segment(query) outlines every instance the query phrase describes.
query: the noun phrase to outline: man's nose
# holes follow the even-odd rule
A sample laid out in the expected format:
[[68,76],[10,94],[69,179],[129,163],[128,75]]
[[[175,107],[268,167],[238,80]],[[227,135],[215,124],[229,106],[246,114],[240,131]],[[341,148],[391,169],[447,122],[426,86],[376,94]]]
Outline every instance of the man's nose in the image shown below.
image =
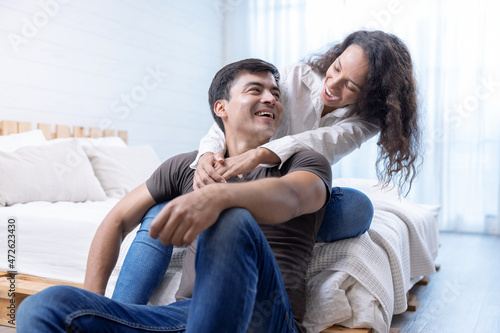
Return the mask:
[[269,103],[272,105],[274,105],[276,103],[276,99],[274,95],[271,91],[265,90],[263,93],[262,97],[261,99],[263,103]]

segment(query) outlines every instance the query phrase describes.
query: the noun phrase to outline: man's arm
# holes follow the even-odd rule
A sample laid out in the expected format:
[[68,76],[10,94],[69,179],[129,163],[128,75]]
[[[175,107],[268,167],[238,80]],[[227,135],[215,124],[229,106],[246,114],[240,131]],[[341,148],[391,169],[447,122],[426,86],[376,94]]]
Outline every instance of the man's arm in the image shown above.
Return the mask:
[[234,207],[239,207],[248,209],[259,223],[268,224],[276,224],[285,222],[297,216],[314,212],[320,209],[325,203],[328,196],[328,188],[322,179],[317,175],[308,171],[294,171],[280,178],[267,178],[245,183],[213,184],[174,199],[166,205],[153,221],[150,230],[150,235],[154,238],[160,238],[163,244],[184,245],[190,244],[200,232],[204,231],[214,223],[223,210]]
[[133,190],[117,203],[105,218],[97,230],[92,242],[89,254],[84,284],[84,289],[100,294],[104,294],[107,283],[118,257],[121,243],[125,236],[137,226],[149,208],[150,208],[156,203],[144,183]]

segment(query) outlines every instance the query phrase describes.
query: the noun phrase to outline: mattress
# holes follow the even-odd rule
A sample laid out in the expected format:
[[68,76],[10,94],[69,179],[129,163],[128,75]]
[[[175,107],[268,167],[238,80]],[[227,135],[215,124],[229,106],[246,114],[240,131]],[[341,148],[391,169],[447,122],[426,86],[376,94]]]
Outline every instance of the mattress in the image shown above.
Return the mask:
[[[118,199],[109,198],[104,201],[73,203],[75,202],[60,202],[52,203],[39,201],[25,204],[18,204],[0,208],[0,221],[5,221],[0,231],[0,239],[7,239],[7,219],[14,216],[17,220],[16,225],[17,236],[16,243],[16,260],[17,272],[20,273],[80,283],[84,281],[87,257],[93,237],[98,227],[111,208],[117,203]],[[9,267],[5,257],[0,260],[0,270],[7,271]],[[7,243],[1,241],[2,253],[7,253]]]

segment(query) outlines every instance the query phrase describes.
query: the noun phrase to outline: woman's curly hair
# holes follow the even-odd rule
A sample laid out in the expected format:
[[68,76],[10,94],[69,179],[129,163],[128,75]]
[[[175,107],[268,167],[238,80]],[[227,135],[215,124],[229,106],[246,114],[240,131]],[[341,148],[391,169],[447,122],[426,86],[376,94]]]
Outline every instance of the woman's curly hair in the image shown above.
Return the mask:
[[377,174],[380,181],[387,185],[392,182],[402,191],[408,181],[408,193],[411,188],[411,184],[418,172],[418,165],[421,161],[420,148],[421,135],[419,125],[416,85],[410,53],[404,42],[394,35],[379,31],[357,31],[347,36],[342,43],[334,45],[325,53],[314,55],[306,61],[314,71],[324,75],[335,59],[346,50],[349,45],[356,44],[363,48],[365,55],[369,62],[369,70],[366,82],[361,92],[360,100],[351,107],[350,116],[356,115],[378,125],[381,129],[377,144],[379,148],[378,158],[376,162]]

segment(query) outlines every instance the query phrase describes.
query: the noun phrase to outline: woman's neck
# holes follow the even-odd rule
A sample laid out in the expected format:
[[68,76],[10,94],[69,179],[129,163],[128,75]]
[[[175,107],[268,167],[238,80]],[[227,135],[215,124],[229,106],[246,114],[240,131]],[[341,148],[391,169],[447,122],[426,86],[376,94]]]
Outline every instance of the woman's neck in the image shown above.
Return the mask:
[[328,114],[332,112],[337,109],[334,107],[329,107],[325,105],[322,112],[321,117],[323,117]]

